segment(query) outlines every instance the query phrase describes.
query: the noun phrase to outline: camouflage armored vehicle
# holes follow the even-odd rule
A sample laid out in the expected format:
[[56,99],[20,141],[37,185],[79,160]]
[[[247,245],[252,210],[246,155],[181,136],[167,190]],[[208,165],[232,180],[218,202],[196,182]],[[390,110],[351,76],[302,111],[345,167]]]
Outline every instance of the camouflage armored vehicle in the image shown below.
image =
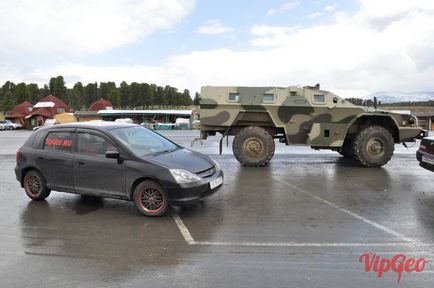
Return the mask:
[[247,166],[262,166],[267,164],[274,155],[275,145],[274,138],[287,145],[308,145],[315,149],[328,149],[336,151],[344,156],[353,158],[365,167],[378,167],[388,163],[393,153],[395,143],[409,142],[427,135],[427,131],[418,127],[418,120],[414,116],[388,112],[354,105],[346,100],[328,91],[323,90],[318,85],[305,87],[293,86],[283,88],[279,87],[216,87],[208,86],[202,87],[200,107],[201,123],[201,139],[205,139],[210,135],[214,135],[218,132],[224,135],[220,141],[220,153],[223,137],[230,135],[235,135],[233,143],[233,153],[239,162]]

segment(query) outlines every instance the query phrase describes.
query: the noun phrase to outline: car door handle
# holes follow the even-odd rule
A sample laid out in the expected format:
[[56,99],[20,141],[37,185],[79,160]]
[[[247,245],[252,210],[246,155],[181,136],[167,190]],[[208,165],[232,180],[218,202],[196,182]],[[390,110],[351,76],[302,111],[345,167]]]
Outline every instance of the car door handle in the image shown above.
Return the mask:
[[85,165],[85,163],[80,161],[77,163],[80,165]]
[[44,157],[38,157],[39,160],[44,160]]

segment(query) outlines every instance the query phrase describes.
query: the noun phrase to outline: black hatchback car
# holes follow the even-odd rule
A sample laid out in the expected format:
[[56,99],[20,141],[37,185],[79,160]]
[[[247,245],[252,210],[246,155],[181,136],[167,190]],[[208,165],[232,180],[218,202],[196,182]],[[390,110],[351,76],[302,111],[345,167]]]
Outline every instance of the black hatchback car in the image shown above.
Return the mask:
[[162,216],[167,210],[169,204],[179,205],[196,203],[217,191],[223,185],[223,174],[218,164],[210,158],[200,153],[183,148],[160,135],[139,125],[113,122],[81,122],[83,123],[63,124],[41,129],[33,133],[17,152],[16,157],[17,165],[15,169],[16,177],[28,196],[34,200],[42,200],[49,196],[51,190],[74,193],[131,200],[140,212],[148,216]]

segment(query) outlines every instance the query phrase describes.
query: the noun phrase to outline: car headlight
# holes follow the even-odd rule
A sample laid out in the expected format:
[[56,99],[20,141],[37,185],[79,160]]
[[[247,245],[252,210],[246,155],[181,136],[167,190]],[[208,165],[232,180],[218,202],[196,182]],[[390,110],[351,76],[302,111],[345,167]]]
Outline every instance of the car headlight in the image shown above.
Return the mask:
[[186,170],[180,169],[169,169],[170,172],[176,181],[176,182],[180,184],[185,183],[190,183],[195,182],[201,180],[201,178],[197,175]]
[[221,170],[219,163],[214,160],[215,159],[210,158],[214,164],[217,170]]

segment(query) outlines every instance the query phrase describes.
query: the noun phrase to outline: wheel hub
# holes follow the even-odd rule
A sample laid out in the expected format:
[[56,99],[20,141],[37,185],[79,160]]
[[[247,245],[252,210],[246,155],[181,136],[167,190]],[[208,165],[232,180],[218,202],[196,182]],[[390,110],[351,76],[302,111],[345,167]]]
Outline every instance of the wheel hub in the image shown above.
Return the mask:
[[261,141],[256,138],[250,138],[245,141],[244,149],[249,156],[256,157],[260,155],[262,153],[263,149],[263,145]]
[[162,194],[157,190],[155,189],[150,188],[143,191],[141,197],[141,202],[143,206],[143,208],[147,211],[155,211],[159,209],[163,206],[163,202],[164,202]]
[[378,138],[373,138],[369,140],[367,144],[367,150],[370,155],[375,157],[379,157],[383,155],[384,153],[384,143]]
[[33,176],[32,176],[28,178],[28,183],[27,183],[29,191],[33,194],[37,194],[39,193],[41,189],[41,185],[40,181],[37,177]]

